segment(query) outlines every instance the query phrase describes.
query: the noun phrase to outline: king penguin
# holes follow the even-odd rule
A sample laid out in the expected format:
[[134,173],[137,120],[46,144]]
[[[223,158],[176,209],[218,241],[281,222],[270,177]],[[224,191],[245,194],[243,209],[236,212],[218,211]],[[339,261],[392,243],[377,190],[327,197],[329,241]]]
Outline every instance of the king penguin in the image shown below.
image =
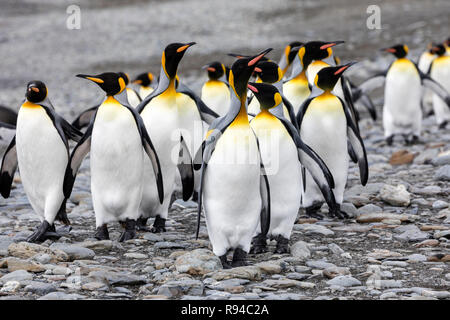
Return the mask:
[[206,81],[202,88],[201,94],[201,98],[207,106],[220,116],[224,116],[228,110],[230,99],[230,94],[229,87],[227,83],[226,67],[222,63],[218,62],[214,62],[205,66],[208,76],[208,81]]
[[[450,93],[450,56],[445,55],[446,50],[443,44],[440,44],[433,47],[432,51],[437,57],[432,61],[430,65],[429,72],[430,77],[442,85],[445,90]],[[434,112],[436,119],[438,125],[440,129],[444,129],[450,120],[450,110],[448,105],[438,96],[435,93],[432,98]]]
[[[270,219],[270,193],[268,183],[260,157],[257,139],[249,124],[247,110],[247,85],[256,65],[271,49],[267,49],[259,54],[248,58],[240,58],[232,66],[229,78],[231,94],[230,108],[226,116],[216,119],[209,128],[207,135],[195,157],[195,169],[201,168],[201,182],[199,196],[197,237],[199,231],[201,211],[204,203],[204,208],[208,233],[214,254],[219,256],[224,268],[236,267],[247,264],[247,255],[250,249],[252,238],[256,231],[258,224],[261,223],[262,234],[266,235],[269,229]],[[234,249],[232,263],[227,260],[227,252]]]
[[420,71],[416,64],[406,57],[409,50],[406,45],[399,44],[382,50],[390,53],[394,55],[396,59],[385,71],[376,74],[362,83],[359,87],[363,92],[368,92],[384,84],[385,88],[384,98],[383,117],[384,134],[387,144],[391,145],[395,135],[403,135],[406,144],[418,142],[420,136],[422,120],[421,100],[422,94],[422,87],[429,88],[450,106],[450,98],[446,90],[442,86],[427,75]]
[[[368,167],[365,147],[358,130],[351,116],[349,109],[343,99],[331,93],[342,74],[352,63],[344,65],[323,68],[316,75],[311,95],[303,104],[299,110],[298,119],[300,130],[300,135],[305,143],[311,147],[324,161],[333,175],[335,186],[333,190],[337,205],[329,210],[329,216],[346,217],[346,213],[340,211],[340,206],[343,201],[344,190],[346,185],[349,162],[347,146],[350,144],[356,155],[360,170],[360,177],[362,185],[366,185],[368,178]],[[323,197],[318,188],[314,183],[310,174],[306,171],[306,188],[302,201],[308,215],[313,217],[322,218],[317,212],[323,203]]]
[[130,81],[130,79],[127,73],[123,72],[118,72],[118,75],[124,79],[126,87],[126,92],[129,104],[134,108],[142,101],[142,99],[137,91],[136,92],[133,88],[129,87]]
[[48,239],[56,240],[60,237],[56,231],[54,223],[55,219],[60,221],[67,225],[71,224],[66,216],[66,201],[68,197],[63,193],[63,186],[65,170],[69,160],[69,149],[68,140],[80,141],[82,134],[56,113],[48,97],[48,89],[42,81],[32,81],[27,84],[26,98],[19,110],[17,120],[16,133],[4,155],[2,163],[0,181],[0,192],[5,199],[9,197],[14,174],[18,166],[25,192],[35,213],[39,216],[41,223],[34,233],[27,238],[27,242],[42,242]]
[[299,49],[304,43],[297,41],[296,41],[289,43],[284,49],[282,55],[278,64],[282,71],[283,77],[284,77],[292,64],[297,54]]
[[[109,239],[108,224],[119,221],[125,228],[118,241],[125,241],[134,238],[136,233],[135,227],[136,221],[140,215],[139,210],[144,185],[151,185],[162,203],[164,193],[163,186],[163,181],[159,159],[142,119],[135,109],[129,105],[124,78],[116,73],[108,72],[93,76],[80,74],[76,76],[95,82],[107,95],[98,108],[91,123],[83,137],[72,152],[70,162],[67,168],[64,183],[64,190],[66,197],[70,196],[77,172],[84,157],[90,150],[91,182],[91,190],[96,222],[95,238],[102,240]],[[153,181],[143,180],[144,164],[144,150],[153,169],[154,175]]]
[[[433,44],[431,42],[427,47],[427,49],[420,56],[417,64],[420,71],[425,74],[428,74],[429,69],[432,62],[436,57],[436,56],[432,51]],[[434,111],[431,111],[432,107],[432,92],[428,89],[424,89],[422,96],[422,112],[427,116],[433,114]]]
[[138,90],[139,96],[143,99],[145,98],[152,93],[154,89],[152,86],[153,80],[154,82],[154,77],[152,73],[150,72],[146,72],[138,75],[132,82],[134,84],[138,86]]
[[184,163],[185,170],[181,175],[183,184],[190,187],[183,186],[184,197],[189,199],[193,189],[193,182],[192,162],[189,151],[180,134],[180,109],[177,103],[176,78],[178,65],[188,48],[196,43],[173,43],[168,45],[162,53],[160,74],[157,88],[141,102],[137,109],[142,117],[159,157],[164,184],[164,194],[162,204],[160,201],[153,182],[155,178],[149,162],[145,161],[144,179],[145,183],[139,210],[138,229],[145,229],[149,217],[156,217],[151,232],[165,232],[165,224],[172,194],[174,189],[176,172],[179,160],[179,153],[186,157]]
[[[295,126],[283,116],[282,98],[277,88],[273,85],[262,83],[249,83],[248,87],[258,100],[261,110],[250,123],[251,127],[258,138],[262,161],[267,175],[270,189],[270,198],[271,218],[268,236],[277,241],[275,253],[287,253],[289,249],[288,244],[294,223],[300,207],[303,190],[301,169],[302,165],[307,169],[320,189],[330,208],[334,208],[336,204],[332,190],[334,183],[332,175],[323,161],[310,147],[303,143]],[[259,230],[253,240],[252,252],[259,253],[266,251],[266,239]]]

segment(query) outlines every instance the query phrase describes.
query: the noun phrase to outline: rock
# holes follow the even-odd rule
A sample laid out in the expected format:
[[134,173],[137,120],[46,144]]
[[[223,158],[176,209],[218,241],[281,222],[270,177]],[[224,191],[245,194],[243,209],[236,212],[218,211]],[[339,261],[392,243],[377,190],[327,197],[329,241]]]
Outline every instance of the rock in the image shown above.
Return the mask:
[[46,270],[43,265],[36,263],[32,261],[24,260],[12,257],[6,259],[5,258],[9,273],[10,272],[11,272],[19,270],[23,270],[36,273],[45,271]]
[[434,179],[440,181],[450,181],[450,165],[445,165],[441,167],[435,172]]
[[345,267],[341,267],[333,266],[334,267],[329,267],[325,269],[322,271],[323,275],[327,278],[332,279],[338,276],[343,275],[350,275],[350,271],[349,268]]
[[290,251],[291,255],[297,258],[303,259],[305,260],[311,257],[311,253],[309,249],[309,247],[307,243],[303,241],[298,241],[292,245],[290,249]]
[[378,260],[382,260],[388,258],[392,258],[399,257],[403,256],[400,253],[384,249],[373,249],[373,251],[371,253],[367,254],[367,256]]
[[56,266],[56,267],[52,269],[52,274],[57,275],[62,275],[67,276],[71,274],[72,274],[72,270],[69,268],[61,266]]
[[244,285],[249,283],[249,280],[241,279],[227,279],[229,280],[218,281],[208,285],[206,286],[214,290],[224,291],[232,293],[241,293],[245,291],[245,289]]
[[359,286],[361,285],[361,281],[348,275],[340,275],[342,276],[337,276],[330,280],[326,282],[328,285],[346,287]]
[[342,203],[340,208],[341,210],[342,211],[348,214],[350,218],[356,217],[359,215],[359,211],[355,206],[353,203],[349,203],[345,202],[346,203]]
[[126,253],[123,255],[127,258],[132,259],[137,259],[139,260],[146,259],[149,257],[145,254],[134,252],[128,252],[130,253]]
[[21,286],[20,282],[16,281],[7,281],[3,286],[0,291],[0,292],[5,293],[13,293],[17,292],[20,288]]
[[382,212],[382,208],[378,206],[372,204],[368,204],[358,209],[358,211],[360,215],[363,214],[380,213]]
[[148,241],[153,242],[162,242],[163,240],[162,236],[159,235],[154,233],[148,232],[150,233],[145,233],[142,238]]
[[[431,262],[450,262],[450,254],[435,254],[431,256],[429,256],[427,260]],[[1,278],[0,280],[1,282]]]
[[395,187],[390,185],[385,184],[381,190],[380,191],[380,198],[385,202],[394,206],[402,206],[406,207],[410,204],[411,198],[410,193],[405,189],[407,188],[403,185],[399,185]]
[[422,262],[427,261],[427,259],[425,255],[419,254],[413,254],[406,257],[408,262]]
[[437,239],[443,238],[450,239],[450,230],[444,230],[440,231],[436,231],[433,236],[436,240]]
[[330,243],[329,245],[328,243],[328,249],[329,247],[330,251],[337,255],[340,255],[345,252],[342,248],[338,245],[334,243]]
[[0,240],[0,257],[3,256],[7,256],[8,254],[8,248],[9,246],[13,241],[9,239],[5,240]]
[[446,151],[446,152],[440,154],[431,161],[431,163],[435,166],[450,165],[450,151]]
[[143,284],[146,282],[144,277],[131,274],[123,272],[105,271],[91,271],[88,276],[91,280],[107,283],[111,285],[136,285]]
[[183,243],[173,242],[161,241],[163,242],[158,242],[154,244],[154,248],[157,249],[161,250],[162,249],[183,249],[187,247],[187,245]]
[[403,222],[408,221],[411,219],[410,215],[404,214],[383,213],[370,213],[366,214],[362,214],[355,220],[360,223],[365,223],[380,222],[384,220],[390,219],[391,220],[399,220]]
[[436,186],[430,185],[432,186],[427,186],[423,188],[415,188],[413,193],[425,196],[431,196],[436,195],[442,193],[442,189],[438,186]]
[[183,273],[187,273],[193,275],[204,275],[211,272],[222,269],[222,266],[219,258],[213,254],[210,250],[204,249],[197,249],[190,252],[188,252],[178,257],[175,262],[175,267],[178,272]]
[[40,253],[44,253],[50,255],[52,263],[69,261],[69,256],[64,252],[58,249],[54,248],[50,248],[40,245],[31,243],[23,242],[18,243],[11,243],[8,248],[8,255],[19,258],[26,259],[30,258]]
[[262,282],[262,285],[278,289],[282,289],[291,288],[293,287],[307,289],[316,287],[315,286],[315,284],[310,282],[305,282],[294,280],[289,279],[285,279],[275,280],[269,279]]
[[399,235],[395,235],[394,237],[399,240],[404,241],[412,241],[410,242],[422,241],[427,239],[431,236],[426,232],[420,231],[420,229],[414,225],[411,225],[409,229]]
[[56,291],[56,287],[52,284],[34,281],[31,282],[31,283],[27,285],[24,289],[25,292],[28,292],[39,295],[45,295],[49,293],[54,292]]
[[62,292],[52,292],[48,294],[47,294],[44,296],[39,298],[38,300],[81,300],[86,298],[85,296],[77,294],[69,294]]
[[414,247],[420,248],[425,247],[433,247],[438,246],[440,242],[438,240],[430,239],[429,240],[425,240],[419,243],[415,244],[414,243]]
[[24,270],[18,270],[7,274],[0,278],[0,284],[4,284],[9,281],[16,281],[21,282],[34,279],[33,278],[33,275],[30,273]]
[[432,206],[433,209],[437,209],[438,210],[443,209],[448,207],[450,205],[446,202],[441,200],[438,200],[434,202]]
[[401,150],[394,152],[391,156],[390,161],[389,159],[389,164],[394,165],[399,165],[408,164],[412,163],[414,159],[417,154],[411,153],[409,151],[405,150]]
[[166,296],[170,298],[179,297],[182,295],[190,295],[199,296],[203,295],[204,287],[203,283],[199,280],[194,280],[189,279],[185,280],[177,280],[169,281],[163,284],[158,290],[157,295],[162,295]]
[[253,281],[257,281],[261,280],[261,269],[255,266],[246,266],[242,267],[238,267],[230,269],[226,269],[213,272],[205,275],[212,278],[218,281],[222,280],[233,279],[231,278],[247,279]]
[[325,261],[319,260],[309,260],[311,261],[307,261],[306,264],[308,267],[316,269],[321,269],[319,270],[335,267],[337,266],[333,264]]
[[89,260],[94,258],[96,253],[92,250],[81,246],[61,243],[55,243],[50,246],[51,249],[56,249],[64,252],[69,256],[69,260],[71,261],[76,260]]
[[109,287],[103,282],[91,281],[93,282],[88,282],[83,284],[81,287],[83,290],[90,291],[108,291],[109,289]]
[[334,235],[334,232],[326,227],[321,225],[311,224],[295,224],[293,230],[303,232],[307,235],[313,234],[317,234],[325,236],[330,236]]
[[279,274],[281,273],[283,268],[282,268],[280,263],[276,263],[268,261],[265,261],[261,262],[254,265],[260,269],[262,273],[271,275],[274,274]]
[[112,249],[113,249],[113,242],[110,240],[103,240],[99,241],[85,241],[77,244],[79,245],[79,246],[90,249],[96,251],[108,251]]

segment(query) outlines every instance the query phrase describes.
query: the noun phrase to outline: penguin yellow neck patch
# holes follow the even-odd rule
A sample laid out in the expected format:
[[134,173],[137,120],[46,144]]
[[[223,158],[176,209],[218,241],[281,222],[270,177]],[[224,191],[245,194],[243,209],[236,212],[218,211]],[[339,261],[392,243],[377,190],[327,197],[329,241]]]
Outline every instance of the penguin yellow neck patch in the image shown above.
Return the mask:
[[245,95],[241,100],[241,104],[239,112],[235,119],[233,121],[230,126],[240,126],[238,127],[245,126],[249,126],[249,123],[247,111],[245,106],[245,102],[246,98]]
[[41,108],[41,106],[37,104],[27,101],[21,105],[23,106],[21,107],[26,108]]

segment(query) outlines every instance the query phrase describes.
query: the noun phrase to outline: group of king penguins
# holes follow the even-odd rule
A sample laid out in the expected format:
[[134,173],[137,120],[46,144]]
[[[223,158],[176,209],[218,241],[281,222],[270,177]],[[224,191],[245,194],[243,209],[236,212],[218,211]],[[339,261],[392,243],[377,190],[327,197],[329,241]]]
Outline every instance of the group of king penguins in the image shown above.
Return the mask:
[[[403,135],[408,143],[418,141],[422,116],[422,85],[433,91],[432,103],[438,124],[442,128],[450,119],[450,63],[449,38],[445,43],[431,46],[419,66],[407,58],[408,49],[405,44],[383,49],[397,57],[387,70],[356,86],[343,73],[355,63],[340,64],[332,49],[344,41],[293,42],[286,46],[278,63],[266,57],[271,48],[254,55],[229,54],[237,59],[230,68],[219,62],[214,62],[202,67],[207,71],[208,79],[198,95],[181,81],[176,72],[183,55],[196,43],[170,43],[162,53],[159,78],[146,71],[132,80],[123,72],[107,72],[96,75],[78,74],[77,77],[94,82],[103,91],[102,102],[86,110],[70,123],[57,114],[49,98],[47,86],[41,81],[28,82],[25,99],[17,114],[16,133],[3,157],[0,175],[0,193],[5,198],[9,197],[15,172],[19,169],[24,190],[35,213],[39,216],[41,223],[26,241],[40,243],[48,239],[57,240],[61,236],[55,228],[55,219],[67,225],[66,202],[70,198],[78,170],[84,158],[90,153],[91,194],[96,221],[95,239],[109,239],[108,224],[119,222],[124,229],[118,241],[133,239],[138,231],[164,232],[177,178],[181,177],[182,199],[198,202],[197,238],[203,213],[213,252],[219,257],[224,268],[246,265],[248,253],[258,254],[266,251],[268,238],[276,241],[275,253],[288,253],[289,239],[300,208],[310,217],[322,220],[321,207],[326,201],[329,217],[349,218],[341,209],[350,160],[358,164],[362,186],[366,184],[369,177],[367,155],[358,124],[360,116],[354,104],[357,100],[367,108],[372,118],[376,119],[376,111],[368,95],[371,89],[385,80],[383,122],[387,144],[392,143],[394,135]],[[153,226],[148,230],[147,221],[154,216]],[[71,150],[69,140],[76,141],[76,146]],[[232,250],[232,261],[227,257]]]

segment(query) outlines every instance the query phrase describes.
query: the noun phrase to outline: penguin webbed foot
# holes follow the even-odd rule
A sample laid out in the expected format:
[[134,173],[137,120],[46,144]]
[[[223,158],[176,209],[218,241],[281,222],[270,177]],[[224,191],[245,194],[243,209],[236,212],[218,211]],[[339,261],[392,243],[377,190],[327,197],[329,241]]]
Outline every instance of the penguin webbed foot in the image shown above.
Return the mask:
[[322,204],[321,202],[317,202],[315,203],[314,203],[310,206],[305,208],[305,213],[308,217],[313,218],[320,220],[324,220],[324,216],[318,212],[322,206]]
[[153,224],[153,226],[150,231],[153,233],[159,233],[166,232],[165,224],[166,220],[167,219],[162,218],[158,215],[157,215]]
[[414,145],[412,144],[417,144],[419,141],[419,137],[416,135],[412,135],[411,137],[408,135],[404,135],[404,144],[407,146]]
[[50,225],[45,219],[37,228],[26,240],[27,242],[34,243],[41,243],[47,240],[47,239],[54,240],[58,240],[61,236],[56,231],[54,224]]
[[126,219],[126,221],[124,223],[125,230],[124,231],[121,235],[118,241],[121,242],[122,242],[133,239],[136,237],[136,220],[128,219]]
[[438,127],[440,129],[445,129],[448,123],[448,121],[443,121],[445,122],[440,123]]
[[252,238],[252,246],[250,250],[250,253],[255,254],[259,254],[267,252],[267,240],[266,236],[262,235],[263,234],[259,234]]
[[236,248],[234,251],[232,263],[232,267],[234,268],[235,267],[247,266],[248,265],[247,258],[247,252],[246,252],[240,248]]
[[147,228],[147,224],[148,218],[139,217],[136,221],[136,230],[139,231],[150,232],[151,229],[148,226]]
[[349,215],[346,213],[340,210],[340,206],[338,203],[337,206],[329,210],[329,217],[333,218],[336,217],[340,219],[349,219]]
[[386,144],[389,146],[391,146],[393,142],[394,136],[395,135],[391,135],[387,137],[386,140]]
[[232,266],[229,262],[227,258],[227,254],[225,254],[219,257],[219,258],[221,262],[223,269],[231,269],[232,267]]
[[94,238],[96,238],[98,240],[109,240],[109,234],[108,229],[106,224],[105,224],[101,226],[96,228],[96,233],[95,231]]
[[289,252],[289,239],[282,237],[284,236],[279,235],[276,239],[277,244],[276,245],[275,253],[280,254],[290,253]]

